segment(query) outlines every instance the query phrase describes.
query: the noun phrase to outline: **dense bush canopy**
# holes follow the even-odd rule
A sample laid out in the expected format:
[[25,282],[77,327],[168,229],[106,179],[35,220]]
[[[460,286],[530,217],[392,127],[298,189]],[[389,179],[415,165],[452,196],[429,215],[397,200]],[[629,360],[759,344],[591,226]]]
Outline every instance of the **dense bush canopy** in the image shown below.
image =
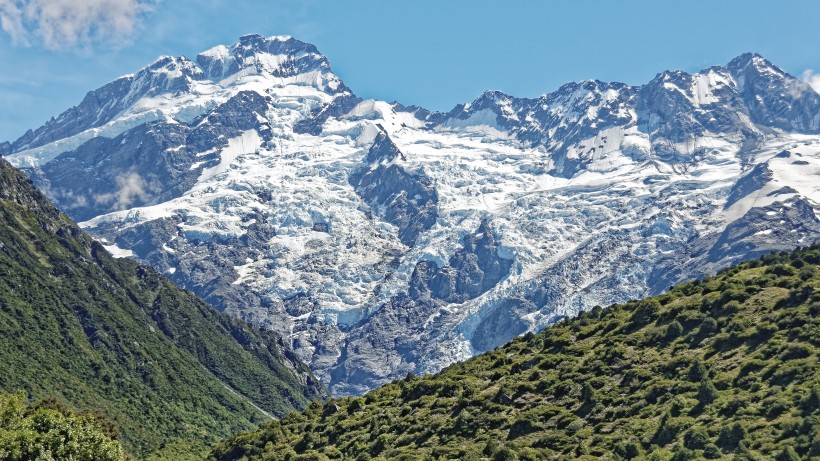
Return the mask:
[[126,459],[125,453],[113,434],[105,430],[111,425],[98,415],[88,414],[76,414],[64,407],[43,402],[36,405],[29,405],[22,394],[0,394],[0,459],[5,461],[50,460],[95,461],[120,461]]

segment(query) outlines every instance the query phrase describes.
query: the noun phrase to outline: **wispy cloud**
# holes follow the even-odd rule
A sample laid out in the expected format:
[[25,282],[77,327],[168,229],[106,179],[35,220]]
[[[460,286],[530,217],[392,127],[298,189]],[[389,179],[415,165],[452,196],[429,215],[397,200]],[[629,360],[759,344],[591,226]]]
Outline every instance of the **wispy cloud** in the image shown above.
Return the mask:
[[148,200],[150,196],[148,191],[154,188],[148,186],[141,176],[137,172],[132,172],[127,174],[121,175],[116,178],[118,190],[110,193],[95,195],[94,198],[95,203],[107,205],[112,203],[115,210],[121,210],[129,208],[131,204],[138,200],[143,203]]
[[0,0],[0,26],[11,38],[14,44],[29,46],[40,43],[51,50],[63,50],[89,47],[99,44],[110,46],[116,46],[127,42],[132,36],[144,14],[152,10],[158,0]]
[[802,73],[801,78],[802,80],[810,85],[815,91],[815,92],[820,93],[820,73],[816,73],[811,69],[807,69]]

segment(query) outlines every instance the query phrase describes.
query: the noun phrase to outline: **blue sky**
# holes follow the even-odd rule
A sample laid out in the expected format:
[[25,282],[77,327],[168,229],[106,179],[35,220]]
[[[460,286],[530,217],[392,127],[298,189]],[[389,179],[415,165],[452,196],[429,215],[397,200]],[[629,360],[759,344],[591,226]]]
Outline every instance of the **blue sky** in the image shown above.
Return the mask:
[[124,74],[134,72],[163,54],[192,56],[218,43],[230,44],[243,34],[291,35],[314,44],[328,57],[335,72],[360,96],[398,101],[446,111],[459,102],[469,102],[486,89],[498,89],[517,96],[535,96],[554,90],[566,82],[592,78],[640,85],[664,69],[696,70],[726,62],[743,51],[757,51],[793,75],[802,76],[807,69],[820,70],[820,2],[811,0],[658,2],[654,1],[425,1],[352,0],[348,1],[150,0],[81,0],[98,6],[101,12],[65,17],[78,0],[0,0],[0,63],[0,141],[14,139],[80,101],[85,93]]

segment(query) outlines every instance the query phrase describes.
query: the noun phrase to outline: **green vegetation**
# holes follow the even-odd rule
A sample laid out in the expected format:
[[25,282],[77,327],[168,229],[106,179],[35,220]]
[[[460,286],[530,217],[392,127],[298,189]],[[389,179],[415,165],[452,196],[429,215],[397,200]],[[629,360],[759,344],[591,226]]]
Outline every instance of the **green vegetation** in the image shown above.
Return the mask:
[[636,459],[681,461],[699,459],[750,460],[820,460],[820,250],[817,246],[788,254],[775,254],[728,269],[716,276],[677,286],[661,296],[591,311],[562,322],[537,335],[528,334],[503,347],[425,378],[410,376],[360,397],[335,399],[265,425],[255,432],[240,434],[217,446],[211,459],[276,460],[445,460]]
[[111,425],[97,414],[75,414],[68,409],[52,402],[41,402],[30,407],[22,395],[0,394],[0,459],[7,461],[49,460],[100,461],[123,461],[127,459],[122,448],[116,440],[116,435],[106,431]]
[[306,407],[310,400],[324,397],[325,393],[303,364],[285,353],[278,337],[222,315],[154,271],[129,260],[113,258],[45,199],[22,174],[0,159],[0,392],[24,392],[34,399],[50,397],[71,407],[100,412],[113,420],[126,451],[140,458],[158,450],[156,457],[177,458],[182,446],[205,455],[208,444],[239,431],[251,429],[275,416]]

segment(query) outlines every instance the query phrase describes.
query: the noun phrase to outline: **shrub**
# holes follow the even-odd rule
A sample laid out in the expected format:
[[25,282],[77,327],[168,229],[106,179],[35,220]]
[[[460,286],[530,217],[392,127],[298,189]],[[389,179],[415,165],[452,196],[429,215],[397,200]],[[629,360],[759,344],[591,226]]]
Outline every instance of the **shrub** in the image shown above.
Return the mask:
[[684,445],[686,448],[694,450],[699,449],[703,449],[709,442],[709,438],[705,429],[701,426],[696,426],[688,430],[684,435]]
[[649,299],[639,302],[630,320],[634,327],[638,327],[646,325],[656,316],[657,312],[661,307],[660,302],[654,299]]
[[673,340],[683,335],[684,330],[682,325],[677,321],[672,321],[667,327],[665,331],[665,336],[667,340]]
[[796,275],[797,271],[794,267],[781,264],[777,264],[769,267],[765,270],[764,274],[772,274],[779,277],[787,277]]
[[505,445],[494,452],[492,456],[492,461],[517,461],[518,457],[516,453],[510,448]]
[[717,459],[721,457],[721,453],[719,448],[714,444],[710,443],[705,446],[703,450],[703,454],[706,459]]
[[699,360],[692,363],[687,373],[687,379],[692,382],[696,382],[701,381],[708,377],[708,372],[706,368],[702,362]]
[[800,461],[800,458],[792,446],[787,446],[776,456],[776,461]]
[[714,335],[718,330],[718,325],[716,320],[712,317],[706,317],[702,322],[699,328],[699,335],[703,337],[708,337]]
[[803,414],[807,416],[816,412],[820,412],[820,387],[812,387],[809,392],[805,399],[801,403],[801,407]]
[[639,444],[633,441],[627,442],[619,442],[615,447],[615,453],[625,459],[629,460],[637,458],[642,454],[641,446]]
[[690,450],[680,445],[676,445],[673,455],[670,461],[694,461],[696,458],[694,453]]
[[718,396],[718,392],[714,385],[708,380],[704,379],[701,383],[697,395],[697,399],[702,405],[706,405],[712,403]]
[[725,427],[720,431],[717,442],[717,445],[725,451],[732,451],[738,448],[740,444],[746,437],[747,433],[744,427],[740,423],[736,422],[730,426]]

